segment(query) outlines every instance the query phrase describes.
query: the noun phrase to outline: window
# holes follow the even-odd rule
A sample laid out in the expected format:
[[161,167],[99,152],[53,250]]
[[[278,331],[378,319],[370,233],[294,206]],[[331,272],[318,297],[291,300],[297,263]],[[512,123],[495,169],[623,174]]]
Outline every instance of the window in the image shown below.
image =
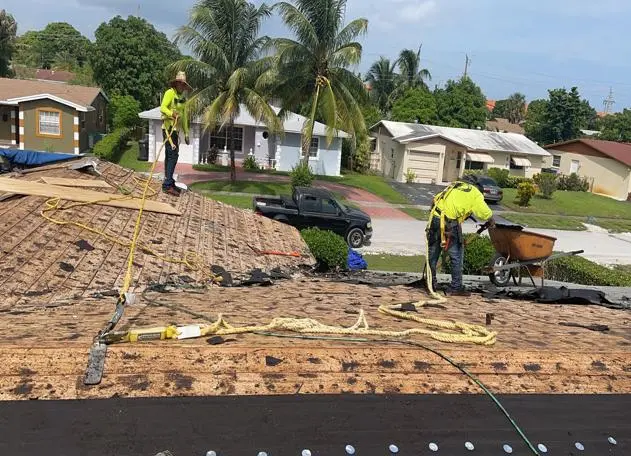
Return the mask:
[[552,166],[554,168],[559,168],[561,163],[561,156],[559,155],[553,155]]
[[61,111],[49,109],[38,109],[37,112],[38,121],[37,130],[37,135],[42,136],[61,136]]
[[316,196],[305,195],[302,200],[302,210],[306,212],[321,212],[321,200],[315,197]]
[[[220,130],[216,130],[211,133],[209,147],[211,150],[214,146],[220,151],[224,149],[230,150],[230,127],[225,127]],[[234,150],[240,152],[243,150],[243,128],[239,127],[233,127],[233,132]]]
[[319,144],[319,138],[317,137],[312,137],[309,149],[309,158],[316,159],[318,158]]
[[338,213],[338,209],[337,205],[335,201],[331,199],[323,199],[322,202],[322,213],[328,214],[332,214],[336,215]]

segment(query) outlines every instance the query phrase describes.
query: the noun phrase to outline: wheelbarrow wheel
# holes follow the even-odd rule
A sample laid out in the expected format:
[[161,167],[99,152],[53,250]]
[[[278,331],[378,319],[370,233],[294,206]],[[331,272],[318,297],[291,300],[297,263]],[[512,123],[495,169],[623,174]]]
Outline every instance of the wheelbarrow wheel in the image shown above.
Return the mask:
[[[500,271],[494,271],[488,275],[491,282],[495,285],[499,287],[503,287],[507,286],[510,281],[512,270],[502,270]],[[491,267],[505,266],[508,262],[508,260],[504,255],[497,253],[491,263]]]

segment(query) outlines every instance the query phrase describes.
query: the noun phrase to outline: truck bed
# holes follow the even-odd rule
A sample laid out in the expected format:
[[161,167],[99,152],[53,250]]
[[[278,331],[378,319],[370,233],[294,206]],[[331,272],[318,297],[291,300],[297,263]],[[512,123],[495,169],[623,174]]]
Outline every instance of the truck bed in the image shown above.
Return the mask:
[[297,206],[291,197],[283,195],[283,196],[272,197],[266,196],[254,196],[254,206],[263,212],[267,208],[271,209],[275,211],[279,209],[283,209],[291,211],[297,211],[298,207]]

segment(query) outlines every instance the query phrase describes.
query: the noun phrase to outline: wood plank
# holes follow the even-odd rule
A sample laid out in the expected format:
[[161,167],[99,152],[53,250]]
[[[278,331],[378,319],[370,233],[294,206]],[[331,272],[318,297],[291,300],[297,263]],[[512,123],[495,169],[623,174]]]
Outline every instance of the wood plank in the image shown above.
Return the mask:
[[112,186],[106,182],[102,180],[78,179],[65,178],[51,177],[41,177],[41,180],[48,184],[53,185],[68,187],[85,187],[108,188],[112,188]]
[[[96,204],[117,207],[132,209],[139,209],[141,205],[141,199],[127,196],[94,191],[90,190],[78,189],[26,181],[18,179],[0,178],[0,191],[22,194],[26,195],[53,198],[60,198],[64,200],[79,202],[93,202]],[[144,208],[145,211],[161,213],[172,215],[182,215],[182,213],[169,204],[159,202],[151,200],[146,200]]]

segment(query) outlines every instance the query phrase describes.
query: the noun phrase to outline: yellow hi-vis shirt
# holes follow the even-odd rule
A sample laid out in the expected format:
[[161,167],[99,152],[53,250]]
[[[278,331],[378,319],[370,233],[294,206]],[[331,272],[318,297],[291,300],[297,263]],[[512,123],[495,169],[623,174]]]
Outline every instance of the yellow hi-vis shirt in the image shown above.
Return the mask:
[[189,133],[189,127],[185,105],[186,100],[184,94],[179,94],[174,88],[170,88],[164,94],[160,108],[161,115],[163,122],[163,129],[168,132],[173,127],[174,119],[174,110],[178,113],[179,117],[177,126],[182,128],[186,137]]
[[439,193],[435,198],[435,205],[446,218],[459,221],[457,223],[462,223],[472,214],[478,219],[484,221],[489,220],[493,215],[491,210],[485,202],[483,194],[474,186],[467,183],[459,183],[453,188],[447,188],[443,193]]

